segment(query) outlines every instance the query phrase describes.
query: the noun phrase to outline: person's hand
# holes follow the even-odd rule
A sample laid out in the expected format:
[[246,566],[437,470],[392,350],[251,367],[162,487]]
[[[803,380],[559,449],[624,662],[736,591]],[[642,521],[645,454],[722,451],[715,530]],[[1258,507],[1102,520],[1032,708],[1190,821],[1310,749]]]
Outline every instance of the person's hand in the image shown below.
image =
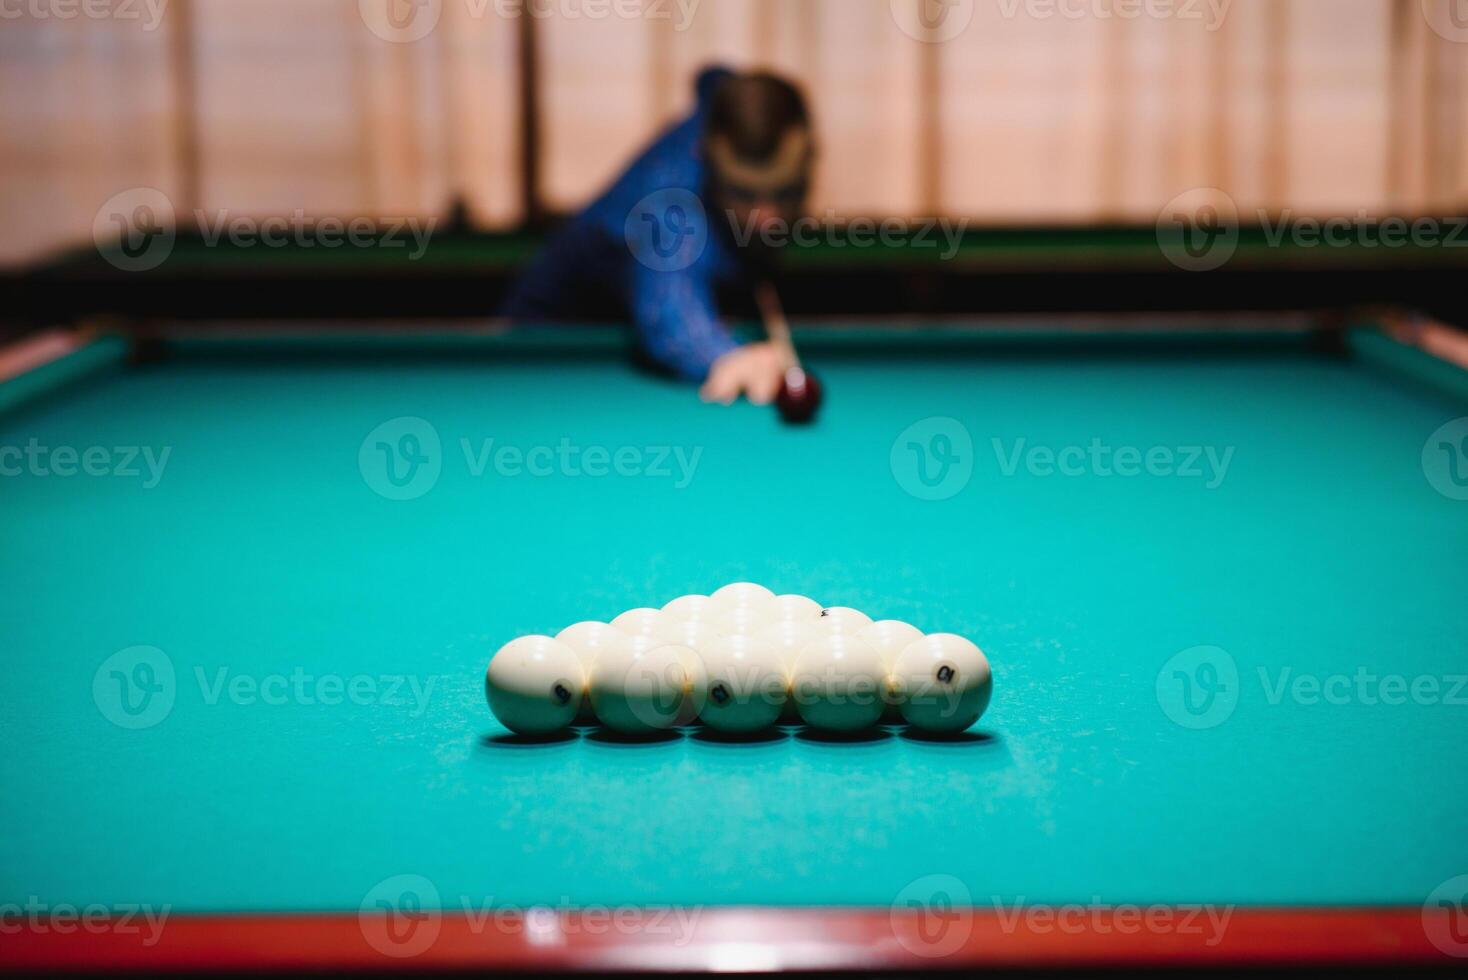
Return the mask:
[[700,393],[704,401],[731,404],[745,394],[753,404],[766,405],[774,401],[779,393],[786,370],[790,365],[788,355],[771,343],[756,343],[740,347],[720,357],[714,364]]

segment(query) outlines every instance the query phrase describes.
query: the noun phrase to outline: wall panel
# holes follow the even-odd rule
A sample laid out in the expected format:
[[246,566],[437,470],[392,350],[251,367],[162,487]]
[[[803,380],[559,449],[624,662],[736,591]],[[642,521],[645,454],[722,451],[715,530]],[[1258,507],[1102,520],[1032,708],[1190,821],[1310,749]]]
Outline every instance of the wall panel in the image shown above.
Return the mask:
[[[572,209],[600,190],[659,129],[689,110],[695,73],[710,62],[769,67],[797,78],[811,93],[823,151],[812,207],[844,216],[947,213],[982,223],[1150,222],[1164,202],[1193,186],[1222,186],[1248,215],[1289,209],[1301,215],[1468,210],[1468,38],[1446,18],[1450,0],[1233,0],[1223,21],[1119,16],[1118,0],[974,0],[972,21],[953,39],[932,45],[901,30],[890,0],[686,0],[682,3],[587,6],[586,0],[535,0],[540,66],[543,205]],[[0,22],[0,262],[87,240],[98,206],[117,191],[148,185],[215,213],[356,216],[440,215],[460,201],[483,227],[512,227],[521,216],[518,38],[527,13],[507,0],[443,0],[440,18],[420,40],[396,44],[369,30],[355,0],[172,0],[162,22],[24,16]]]

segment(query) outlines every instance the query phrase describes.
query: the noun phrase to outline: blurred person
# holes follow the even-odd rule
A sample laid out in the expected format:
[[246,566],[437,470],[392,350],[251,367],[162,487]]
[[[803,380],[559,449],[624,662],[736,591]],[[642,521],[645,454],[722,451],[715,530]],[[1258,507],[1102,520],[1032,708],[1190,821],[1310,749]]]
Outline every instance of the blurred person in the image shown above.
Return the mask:
[[[696,82],[697,105],[692,114],[657,138],[601,196],[555,234],[512,289],[503,314],[519,322],[619,319],[631,322],[642,353],[664,370],[698,384],[704,400],[729,404],[743,396],[760,405],[774,401],[790,363],[790,351],[768,341],[740,345],[721,317],[716,296],[722,290],[749,290],[767,316],[776,296],[770,283],[777,246],[803,210],[817,149],[804,95],[790,82],[767,73],[737,73],[715,67],[702,72]],[[702,206],[681,207],[679,190],[696,194]]]

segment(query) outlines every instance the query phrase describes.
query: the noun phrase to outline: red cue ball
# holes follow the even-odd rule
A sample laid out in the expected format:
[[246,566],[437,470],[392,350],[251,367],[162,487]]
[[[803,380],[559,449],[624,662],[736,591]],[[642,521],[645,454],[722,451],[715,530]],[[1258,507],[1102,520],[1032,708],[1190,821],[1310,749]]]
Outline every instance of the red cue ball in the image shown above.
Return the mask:
[[776,403],[781,416],[785,422],[792,424],[806,424],[814,419],[823,401],[823,389],[816,377],[798,368],[792,368],[785,375]]

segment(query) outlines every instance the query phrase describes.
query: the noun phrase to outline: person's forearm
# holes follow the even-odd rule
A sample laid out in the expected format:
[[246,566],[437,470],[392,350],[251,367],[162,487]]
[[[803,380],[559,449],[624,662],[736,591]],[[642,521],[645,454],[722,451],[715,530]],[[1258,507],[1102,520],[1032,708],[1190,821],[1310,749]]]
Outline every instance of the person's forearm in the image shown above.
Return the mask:
[[689,381],[700,382],[705,379],[714,363],[739,345],[717,314],[710,292],[685,276],[650,277],[640,284],[633,305],[634,322],[644,351],[661,365]]

